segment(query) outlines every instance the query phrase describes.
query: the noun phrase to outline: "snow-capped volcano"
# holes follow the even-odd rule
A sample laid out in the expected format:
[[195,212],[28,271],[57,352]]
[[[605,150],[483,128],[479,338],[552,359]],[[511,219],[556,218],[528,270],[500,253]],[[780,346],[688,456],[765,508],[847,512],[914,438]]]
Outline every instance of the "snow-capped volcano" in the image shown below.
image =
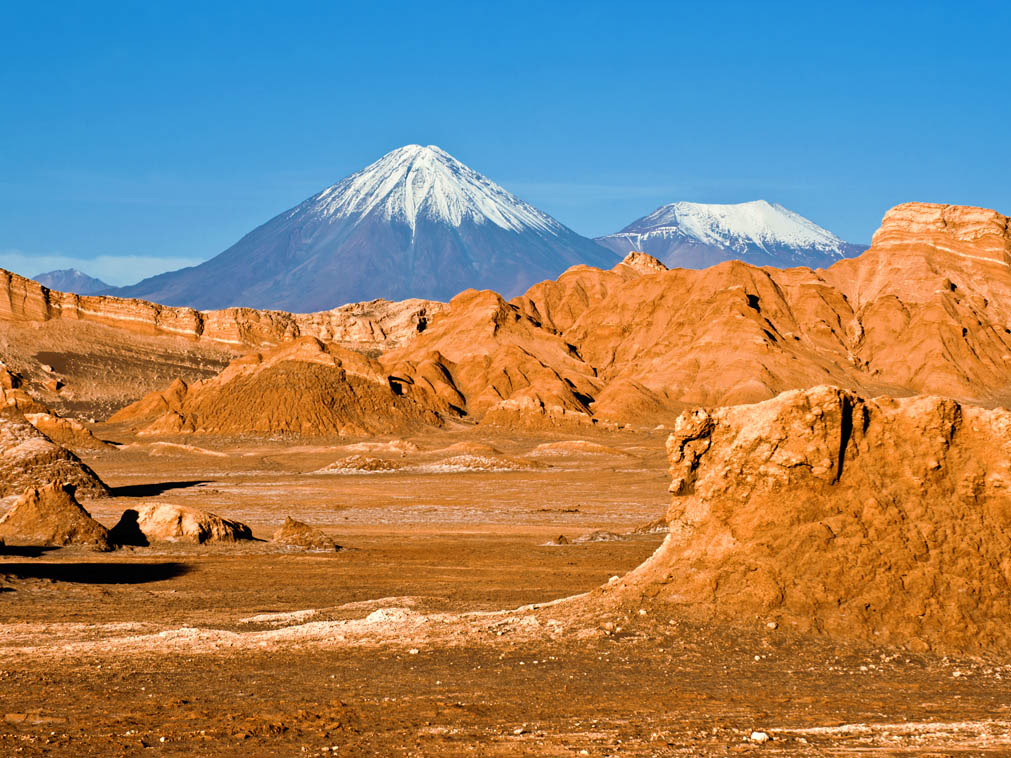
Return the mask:
[[758,265],[825,267],[839,260],[862,252],[867,246],[850,244],[804,217],[777,204],[759,200],[738,204],[705,204],[686,202],[671,203],[632,223],[617,233],[598,238],[598,242],[620,254],[635,250],[653,255],[671,267],[702,268],[727,260],[737,259]]
[[361,171],[350,176],[299,206],[292,213],[306,210],[324,217],[360,217],[379,211],[385,219],[403,221],[415,230],[419,216],[459,226],[467,219],[479,224],[490,223],[511,231],[539,230],[551,234],[564,233],[565,227],[546,214],[521,200],[435,146],[408,145],[393,151]]
[[218,256],[198,266],[157,276],[115,294],[207,309],[236,305],[310,312],[379,297],[394,299],[413,297],[447,299],[469,287],[494,289],[509,297],[580,262],[608,268],[619,260],[612,252],[579,235],[434,146],[409,145],[395,150],[256,229]]

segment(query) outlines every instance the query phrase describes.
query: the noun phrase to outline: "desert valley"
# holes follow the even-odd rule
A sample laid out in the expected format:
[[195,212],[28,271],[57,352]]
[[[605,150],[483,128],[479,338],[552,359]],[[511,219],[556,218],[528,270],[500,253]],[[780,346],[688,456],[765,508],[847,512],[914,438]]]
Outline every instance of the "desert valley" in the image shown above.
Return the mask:
[[[527,211],[512,216],[483,202],[507,227],[527,225],[600,259],[597,267],[558,256],[559,273],[515,292],[465,288],[447,299],[368,300],[310,313],[233,306],[210,310],[108,294],[76,295],[0,270],[0,752],[4,755],[455,755],[1006,754],[1011,751],[1011,639],[1011,220],[993,209],[909,202],[888,210],[866,251],[817,232],[816,268],[759,266],[732,258],[704,268],[677,268],[684,255],[703,266],[720,248],[678,232],[625,231],[594,246]],[[204,298],[188,271],[140,286],[167,302]],[[725,217],[787,218],[785,209],[752,204]],[[691,229],[701,206],[681,204],[664,215]],[[437,190],[445,154],[410,149],[411,160],[434,162]],[[279,280],[242,283],[245,293],[270,293]],[[670,265],[642,250],[662,239]],[[518,283],[515,271],[509,255],[496,272]],[[474,193],[498,191],[466,174]],[[274,236],[273,220],[252,234]]]

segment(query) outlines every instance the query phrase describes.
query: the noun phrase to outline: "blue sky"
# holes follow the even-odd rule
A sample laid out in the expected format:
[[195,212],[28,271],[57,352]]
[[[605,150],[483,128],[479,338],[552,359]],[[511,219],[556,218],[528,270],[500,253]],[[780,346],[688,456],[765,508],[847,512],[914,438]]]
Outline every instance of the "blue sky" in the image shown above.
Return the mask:
[[852,241],[868,242],[886,208],[908,199],[980,205],[1011,213],[1011,129],[1009,3],[662,3],[628,2],[246,3],[6,3],[0,6],[0,265],[28,274],[70,263],[118,284],[214,256],[261,223],[403,143],[436,144],[586,236],[612,232],[667,201],[738,202],[761,197],[784,204]]

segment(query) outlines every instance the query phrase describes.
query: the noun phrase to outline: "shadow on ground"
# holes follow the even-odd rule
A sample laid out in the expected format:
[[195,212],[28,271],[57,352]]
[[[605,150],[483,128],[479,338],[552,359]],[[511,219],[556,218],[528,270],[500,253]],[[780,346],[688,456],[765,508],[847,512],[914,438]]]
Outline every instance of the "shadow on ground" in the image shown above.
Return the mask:
[[[5,557],[10,556],[26,558],[37,558],[48,552],[60,549],[58,547],[50,546],[26,546],[4,545],[0,550],[0,555]],[[1,574],[3,569],[0,569]]]
[[140,584],[168,580],[188,573],[190,569],[187,565],[173,562],[159,563],[105,563],[69,562],[67,563],[0,563],[0,574],[19,579],[47,579],[55,581],[88,584]]
[[110,492],[113,497],[129,497],[134,498],[158,496],[168,491],[193,487],[208,483],[210,480],[189,480],[185,481],[173,481],[111,487]]

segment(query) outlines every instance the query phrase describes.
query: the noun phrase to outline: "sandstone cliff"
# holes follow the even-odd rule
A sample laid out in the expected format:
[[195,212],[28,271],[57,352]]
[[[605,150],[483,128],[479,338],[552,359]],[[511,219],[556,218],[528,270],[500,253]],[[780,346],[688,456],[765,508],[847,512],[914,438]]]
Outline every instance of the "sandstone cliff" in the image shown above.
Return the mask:
[[428,320],[443,307],[442,303],[417,299],[394,302],[382,300],[350,304],[324,312],[302,314],[244,308],[203,311],[182,307],[170,307],[140,300],[101,296],[85,296],[54,291],[34,281],[0,269],[0,322],[45,322],[55,320],[84,321],[112,326],[124,331],[147,335],[171,335],[245,349],[270,346],[301,336],[311,336],[329,342],[346,343],[360,349],[380,350],[400,344],[423,329]]
[[300,314],[237,308],[202,313],[188,308],[172,308],[142,301],[100,296],[87,297],[53,291],[31,280],[0,270],[0,366],[5,364],[25,378],[24,388],[47,406],[63,414],[102,418],[149,392],[163,387],[176,376],[190,383],[213,376],[234,357],[308,335],[373,355],[400,344],[424,329],[430,317],[445,305],[418,299],[396,303],[381,300],[347,305],[327,312]]
[[644,593],[663,601],[671,615],[764,627],[768,624],[833,637],[958,652],[1007,649],[1011,632],[1011,412],[979,408],[936,397],[868,400],[832,386],[790,392],[760,404],[687,412],[680,416],[667,443],[672,475],[668,538],[652,559],[604,593]]

